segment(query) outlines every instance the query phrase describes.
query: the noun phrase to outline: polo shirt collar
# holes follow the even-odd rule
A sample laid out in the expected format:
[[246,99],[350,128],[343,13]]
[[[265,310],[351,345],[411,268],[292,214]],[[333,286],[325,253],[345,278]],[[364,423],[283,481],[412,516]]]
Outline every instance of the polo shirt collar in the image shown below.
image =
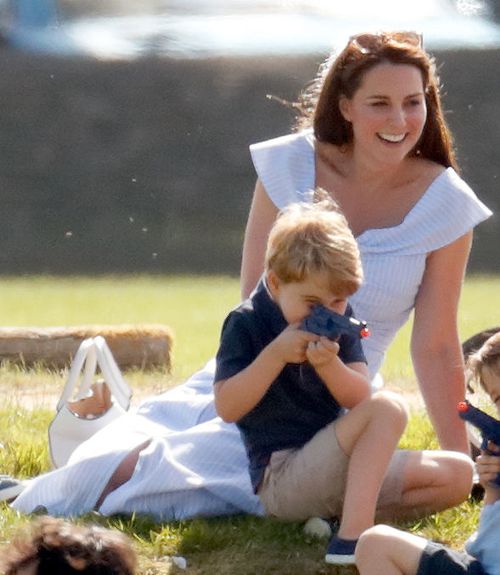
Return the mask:
[[270,332],[274,336],[279,335],[288,325],[279,307],[272,298],[266,282],[265,275],[263,275],[260,280],[252,296],[254,310],[266,324]]

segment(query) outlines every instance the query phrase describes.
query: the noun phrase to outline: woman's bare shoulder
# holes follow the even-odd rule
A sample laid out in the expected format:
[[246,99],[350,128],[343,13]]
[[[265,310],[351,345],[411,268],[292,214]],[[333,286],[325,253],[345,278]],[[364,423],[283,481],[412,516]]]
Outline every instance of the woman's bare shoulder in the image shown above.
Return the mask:
[[427,159],[419,158],[411,158],[409,163],[411,172],[414,180],[419,181],[424,189],[425,189],[437,178],[444,172],[446,171],[446,167],[436,162]]

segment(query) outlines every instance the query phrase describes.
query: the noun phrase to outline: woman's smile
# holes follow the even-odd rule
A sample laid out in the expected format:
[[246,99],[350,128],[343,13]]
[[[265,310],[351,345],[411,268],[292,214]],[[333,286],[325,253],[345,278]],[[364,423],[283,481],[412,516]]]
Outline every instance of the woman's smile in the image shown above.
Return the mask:
[[407,133],[400,134],[396,134],[378,133],[377,136],[382,140],[389,143],[394,144],[398,144],[402,142],[403,142],[406,137]]

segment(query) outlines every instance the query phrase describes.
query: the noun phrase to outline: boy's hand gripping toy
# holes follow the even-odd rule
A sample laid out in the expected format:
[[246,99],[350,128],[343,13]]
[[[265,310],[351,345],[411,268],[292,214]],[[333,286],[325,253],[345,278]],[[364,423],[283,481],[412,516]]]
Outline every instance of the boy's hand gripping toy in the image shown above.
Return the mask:
[[[481,449],[491,455],[500,456],[500,454],[492,451],[488,449],[488,445],[489,441],[500,447],[500,421],[485,413],[472,405],[467,401],[463,401],[458,404],[458,413],[461,418],[475,426],[482,433],[482,440]],[[500,488],[500,472],[492,483],[496,486]]]
[[347,334],[361,338],[366,337],[370,335],[366,322],[358,320],[352,317],[341,315],[328,309],[321,305],[315,305],[310,314],[301,322],[300,329],[313,333],[320,336],[325,336],[334,341],[343,334]]

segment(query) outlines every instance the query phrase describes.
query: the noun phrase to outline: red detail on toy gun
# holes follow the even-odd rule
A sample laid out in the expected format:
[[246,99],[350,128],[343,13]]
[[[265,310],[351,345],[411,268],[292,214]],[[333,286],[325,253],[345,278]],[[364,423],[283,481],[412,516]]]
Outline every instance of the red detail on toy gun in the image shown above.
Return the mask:
[[325,307],[320,305],[315,305],[309,315],[304,319],[299,328],[321,336],[325,336],[334,341],[343,334],[364,338],[370,335],[366,322],[358,320],[353,317],[339,314],[330,310]]

